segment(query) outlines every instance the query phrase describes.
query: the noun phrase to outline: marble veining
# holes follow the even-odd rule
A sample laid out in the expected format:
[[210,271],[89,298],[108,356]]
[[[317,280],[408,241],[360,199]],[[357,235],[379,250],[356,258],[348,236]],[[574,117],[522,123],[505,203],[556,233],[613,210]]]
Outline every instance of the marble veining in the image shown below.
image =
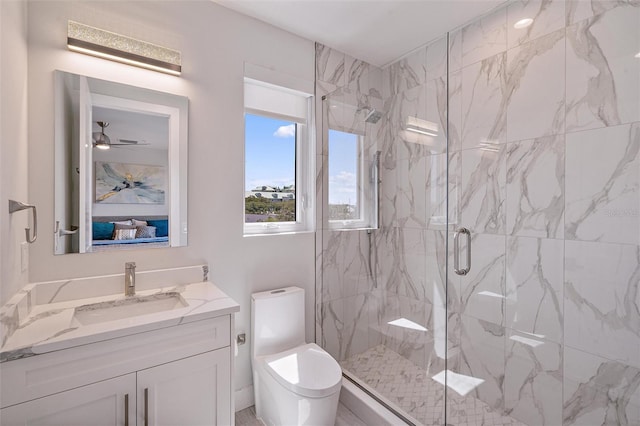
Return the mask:
[[17,307],[13,304],[6,304],[0,312],[0,325],[2,328],[1,332],[2,340],[0,343],[0,347],[4,345],[9,337],[19,326],[19,315]]
[[640,424],[640,368],[609,360],[587,353],[566,348],[564,362],[564,380],[562,425],[617,425],[628,426]]
[[343,79],[345,68],[345,54],[316,42],[315,49],[316,57],[315,61],[316,65],[316,80],[322,81],[340,86],[344,86]]
[[[346,77],[356,65],[348,55],[325,51],[320,65],[330,74],[343,63],[344,72],[337,82],[351,91],[353,106],[370,101],[379,83],[383,116],[375,131],[375,142],[382,153],[380,228],[374,232],[373,278],[367,269],[368,245],[357,236],[336,238],[328,252],[338,260],[329,262],[321,283],[335,299],[325,301],[318,310],[322,319],[323,344],[360,380],[423,424],[442,424],[444,392],[432,393],[430,378],[441,369],[446,355],[448,369],[483,381],[466,396],[447,392],[448,424],[640,425],[640,333],[639,300],[640,264],[640,72],[638,26],[640,19],[640,0],[515,0],[419,49],[380,72],[377,84],[369,66],[358,78]],[[463,278],[452,273],[452,231],[463,225],[472,231],[473,270]],[[420,137],[407,133],[407,123],[420,120],[437,131],[436,136]],[[402,317],[428,330],[405,329],[389,323]],[[518,30],[512,25],[525,15],[534,19],[532,26]],[[448,204],[448,221],[441,222]]]
[[506,97],[504,103],[507,109],[507,141],[515,141],[565,133],[565,31],[561,29],[507,51],[507,78]]
[[[640,120],[640,103],[637,98],[640,87],[640,62],[635,56],[640,50],[640,39],[630,35],[635,33],[640,19],[640,4],[616,8],[567,28],[567,73],[573,77],[567,80],[567,131],[583,130],[616,125]],[[617,28],[615,32],[610,28]]]
[[469,24],[462,29],[462,66],[466,66],[486,58],[505,51],[507,47],[507,13],[506,8],[501,8]]
[[351,83],[359,81],[359,79],[366,75],[369,69],[369,64],[361,60],[359,60],[348,55],[345,55],[345,74],[346,78],[345,85],[350,85]]
[[505,98],[506,83],[506,53],[501,53],[466,67],[462,71],[462,149],[479,147],[504,143],[506,138],[506,109],[503,103]]
[[[38,303],[16,321],[15,317],[7,314],[11,309],[3,308],[0,318],[3,324],[11,322],[13,330],[6,338],[0,350],[0,362],[4,362],[84,344],[132,334],[142,330],[164,327],[239,311],[239,305],[229,298],[214,285],[208,282],[196,282],[192,284],[181,284],[174,286],[155,289],[138,291],[136,297],[126,297],[120,293],[89,298],[71,299],[54,303]],[[108,318],[100,322],[86,325],[76,321],[73,314],[135,303],[142,303],[160,298],[167,298],[167,294],[178,295],[183,303],[174,309],[152,313],[130,316],[122,319]],[[192,271],[203,270],[198,267],[168,270],[189,277]],[[30,291],[38,292],[40,285],[44,288],[51,287],[52,283],[35,283],[28,285]],[[101,283],[97,276],[90,280],[78,279],[100,287]],[[24,292],[11,298],[18,303],[26,297]],[[86,282],[85,286],[90,287]]]
[[551,238],[564,238],[565,150],[564,137],[560,135],[513,143],[507,147],[506,217],[507,233],[511,235]]
[[387,288],[397,294],[411,297],[413,299],[424,300],[427,296],[425,286],[425,264],[426,244],[424,231],[418,231],[410,229],[399,228],[397,231],[397,242],[399,249],[395,257],[396,261],[395,267],[399,271],[395,276],[397,280],[389,283]]
[[505,328],[497,324],[480,319],[463,316],[461,322],[461,341],[459,357],[460,366],[456,372],[482,380],[469,394],[474,396],[490,406],[494,410],[499,411],[503,409],[504,393],[503,387],[506,363],[505,344]]
[[55,293],[51,296],[47,302],[48,303],[55,303],[59,294],[64,291],[65,288],[73,282],[72,280],[68,280],[64,282],[55,290]]
[[506,148],[504,144],[499,144],[476,149],[464,150],[461,155],[461,192],[460,203],[458,207],[462,223],[474,233],[504,234],[506,223],[505,211],[506,175]]
[[398,162],[396,186],[397,196],[396,200],[397,220],[397,226],[402,227],[424,229],[426,228],[427,213],[427,192],[431,186],[431,176],[427,174],[427,157],[414,157],[407,159],[399,159]]
[[525,333],[530,333],[533,338],[540,337],[556,343],[563,343],[563,328],[564,306],[563,300],[564,270],[564,244],[562,240],[532,238],[528,237],[508,237],[507,241],[506,286],[506,324],[509,328]]
[[506,360],[504,386],[505,403],[504,412],[520,421],[529,425],[562,425],[563,350],[560,344],[550,342],[529,333],[509,332],[506,344]]
[[405,91],[424,84],[426,80],[426,72],[425,68],[427,51],[424,47],[406,57],[392,64],[388,67],[388,71],[385,75],[385,80],[383,90],[383,94],[390,96],[396,95]]
[[623,6],[640,6],[640,0],[566,0],[566,18],[565,22],[567,26],[575,23],[601,14],[607,11]]
[[566,240],[565,245],[566,266],[564,291],[565,329],[565,345],[609,359],[616,360],[640,368],[640,247],[635,245],[571,241]]
[[[567,239],[635,244],[640,243],[640,224],[638,220],[640,213],[640,122],[629,125],[617,126],[576,133],[571,133],[566,136],[566,193],[565,234]],[[602,140],[607,141],[606,148],[607,155],[602,154]]]
[[[519,45],[560,29],[564,28],[565,16],[565,0],[519,0],[511,2],[507,8],[507,36],[508,48],[512,48]],[[513,24],[524,18],[528,18],[533,19],[532,24],[526,28],[516,29]]]
[[428,136],[410,130],[410,120],[416,120],[419,122],[427,122],[427,108],[426,99],[427,89],[425,84],[404,91],[397,95],[392,99],[388,113],[392,121],[393,131],[397,138],[395,142],[397,144],[396,159],[405,159],[417,156],[423,156],[430,153],[429,143],[431,142]]
[[[472,234],[472,241],[473,259],[472,267],[469,273],[460,279],[461,306],[464,314],[479,319],[501,325],[504,325],[505,299],[505,237],[500,235],[480,234]],[[465,251],[466,243],[461,246],[461,251]]]
[[323,279],[324,283],[323,290],[323,301],[333,300],[363,293],[371,290],[372,285],[369,266],[369,238],[366,231],[354,230],[323,231]]

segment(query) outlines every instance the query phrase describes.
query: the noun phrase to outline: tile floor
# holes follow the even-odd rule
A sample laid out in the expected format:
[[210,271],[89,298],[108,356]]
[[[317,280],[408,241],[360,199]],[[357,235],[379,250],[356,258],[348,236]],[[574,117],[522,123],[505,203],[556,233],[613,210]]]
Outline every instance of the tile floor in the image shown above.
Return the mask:
[[[369,426],[364,423],[340,402],[338,408],[335,425],[336,426]],[[235,416],[236,426],[264,426],[262,422],[256,419],[255,411],[255,407],[252,406],[243,410],[236,412]]]
[[[429,376],[421,369],[410,361],[383,345],[379,345],[362,353],[349,358],[341,363],[343,369],[348,371],[394,403],[424,425],[442,425],[444,414],[444,387]],[[459,426],[526,426],[513,418],[496,413],[485,403],[471,396],[462,397],[453,392],[449,392],[447,424]]]

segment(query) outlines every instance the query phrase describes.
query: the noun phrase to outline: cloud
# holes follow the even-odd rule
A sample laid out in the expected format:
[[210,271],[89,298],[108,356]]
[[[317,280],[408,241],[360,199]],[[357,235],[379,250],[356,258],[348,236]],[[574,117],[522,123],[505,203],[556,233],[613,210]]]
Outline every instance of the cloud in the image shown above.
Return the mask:
[[353,173],[345,171],[342,171],[335,175],[329,176],[329,200],[330,204],[338,204],[355,203],[357,199],[357,176]]
[[274,136],[282,138],[294,137],[295,135],[296,125],[294,124],[289,124],[291,125],[283,126],[279,127],[273,135]]

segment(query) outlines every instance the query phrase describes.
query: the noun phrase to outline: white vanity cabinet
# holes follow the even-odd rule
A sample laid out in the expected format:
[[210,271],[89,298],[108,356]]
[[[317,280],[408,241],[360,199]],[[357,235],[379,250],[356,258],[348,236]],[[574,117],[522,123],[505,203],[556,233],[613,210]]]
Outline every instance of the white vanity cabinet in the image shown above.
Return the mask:
[[230,354],[229,347],[154,367],[137,373],[137,425],[163,426],[176,425],[230,425],[230,383],[231,379],[228,361]]
[[232,314],[97,342],[3,363],[0,366],[0,395],[1,399],[0,422],[1,426],[26,425],[102,426],[107,425],[130,426],[165,425],[231,425],[233,420],[232,382],[233,354],[231,347],[231,331],[234,319]]
[[134,419],[135,411],[136,374],[129,374],[124,376],[110,379],[16,405],[0,410],[0,422],[3,426],[16,425],[67,426],[116,426],[129,425],[134,426],[135,422],[127,422],[125,418]]

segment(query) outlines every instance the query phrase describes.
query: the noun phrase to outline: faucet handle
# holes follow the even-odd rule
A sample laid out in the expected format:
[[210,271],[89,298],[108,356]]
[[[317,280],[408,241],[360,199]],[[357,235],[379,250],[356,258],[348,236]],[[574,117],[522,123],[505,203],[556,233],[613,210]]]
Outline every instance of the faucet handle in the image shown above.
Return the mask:
[[134,262],[126,262],[125,265],[125,269],[135,269],[136,267],[136,263]]

